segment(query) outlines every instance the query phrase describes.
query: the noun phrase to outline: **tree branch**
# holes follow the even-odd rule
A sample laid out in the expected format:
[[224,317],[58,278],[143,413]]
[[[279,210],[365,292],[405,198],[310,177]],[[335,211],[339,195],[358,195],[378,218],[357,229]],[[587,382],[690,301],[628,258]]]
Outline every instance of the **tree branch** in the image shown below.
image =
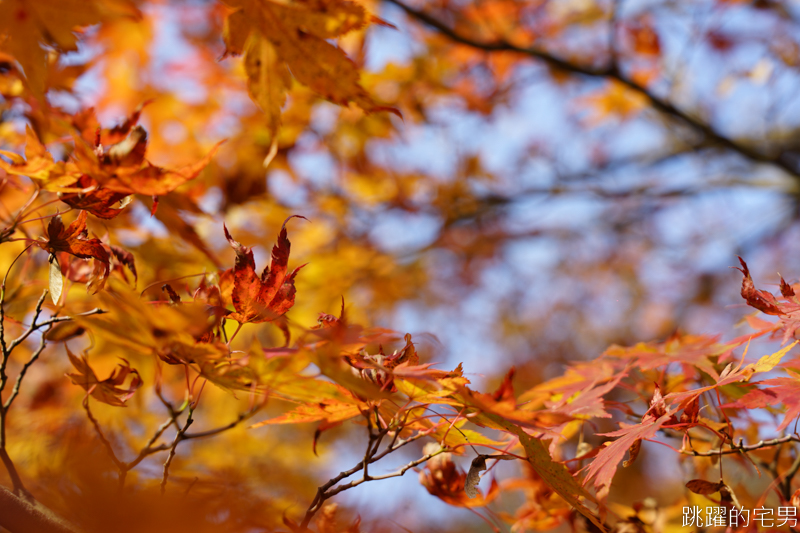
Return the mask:
[[709,457],[736,454],[748,452],[764,448],[781,445],[790,442],[800,442],[800,435],[793,434],[768,440],[762,440],[756,443],[748,445],[745,445],[740,441],[739,445],[735,444],[731,445],[730,448],[720,448],[703,452],[683,449],[679,450],[681,454],[699,457]]
[[15,495],[4,487],[0,486],[0,526],[12,533],[79,533],[79,529],[67,522],[39,503],[34,500],[28,501]]
[[169,454],[164,464],[161,485],[161,494],[163,495],[166,489],[166,485],[168,478],[170,465],[176,453],[176,449],[178,445],[183,438],[184,435],[193,422],[193,410],[190,406],[187,419],[183,427],[178,430],[172,444],[169,449]]
[[[425,455],[421,458],[406,465],[396,472],[381,476],[372,476],[368,474],[367,466],[378,461],[387,455],[408,444],[429,435],[433,429],[418,433],[404,440],[397,441],[397,435],[403,428],[396,428],[396,433],[392,441],[382,453],[377,453],[380,442],[386,434],[390,431],[389,427],[380,430],[377,434],[373,432],[370,422],[370,437],[365,458],[353,467],[339,474],[318,488],[317,492],[308,509],[300,526],[301,530],[306,529],[311,520],[326,500],[343,491],[359,485],[367,481],[385,479],[402,476],[407,470],[414,467],[447,450],[443,447],[435,453]],[[365,472],[362,478],[340,486],[335,487],[339,482],[362,470]]]
[[462,34],[431,15],[411,7],[399,0],[384,0],[399,7],[414,19],[436,30],[453,41],[473,48],[489,52],[503,51],[516,52],[539,60],[554,69],[577,75],[599,78],[612,79],[646,98],[651,107],[665,115],[678,119],[698,133],[702,134],[707,140],[734,152],[754,162],[769,164],[781,169],[796,179],[800,179],[800,167],[787,152],[780,152],[774,155],[763,153],[718,132],[708,124],[684,111],[680,110],[667,100],[657,95],[644,86],[629,78],[616,67],[615,63],[601,67],[577,64],[555,56],[538,48],[517,46],[502,39],[489,42],[483,42]]

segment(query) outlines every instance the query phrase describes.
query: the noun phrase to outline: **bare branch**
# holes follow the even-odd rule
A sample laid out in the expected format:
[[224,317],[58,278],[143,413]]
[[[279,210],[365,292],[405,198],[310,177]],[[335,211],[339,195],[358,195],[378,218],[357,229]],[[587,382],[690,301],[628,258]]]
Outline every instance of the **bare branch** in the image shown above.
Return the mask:
[[795,434],[768,440],[762,440],[756,443],[749,445],[745,445],[740,441],[738,445],[734,444],[727,448],[719,448],[702,452],[694,450],[690,450],[682,449],[678,451],[683,454],[700,457],[709,457],[744,453],[756,450],[784,444],[790,442],[800,442],[800,435]]
[[172,444],[169,449],[169,454],[164,464],[161,485],[161,491],[162,495],[165,493],[166,485],[168,478],[170,465],[176,453],[177,446],[186,432],[193,422],[193,410],[190,406],[187,419],[183,427],[178,430]]
[[[333,478],[318,488],[317,492],[308,509],[301,524],[301,528],[306,528],[313,517],[326,500],[339,493],[359,485],[366,481],[386,479],[401,476],[409,469],[428,460],[432,457],[448,450],[443,448],[433,454],[429,454],[420,459],[413,461],[394,473],[381,476],[369,476],[367,469],[367,465],[378,461],[387,455],[408,444],[431,434],[434,428],[424,432],[420,432],[404,440],[397,441],[397,434],[402,428],[396,428],[396,433],[390,445],[381,453],[377,453],[380,440],[390,431],[389,427],[383,429],[377,434],[372,433],[370,423],[370,438],[364,460]],[[339,482],[364,469],[364,476],[359,480],[355,480],[347,484],[334,488]]]
[[30,358],[24,365],[17,377],[11,394],[3,405],[3,410],[7,411],[17,396],[18,396],[21,384],[29,368],[36,362],[46,346],[46,338],[42,334],[39,345],[36,350],[32,353]]
[[26,533],[30,532],[45,533],[79,533],[79,529],[56,515],[50,510],[34,500],[28,500],[17,496],[0,485],[0,527],[4,528],[12,533]]

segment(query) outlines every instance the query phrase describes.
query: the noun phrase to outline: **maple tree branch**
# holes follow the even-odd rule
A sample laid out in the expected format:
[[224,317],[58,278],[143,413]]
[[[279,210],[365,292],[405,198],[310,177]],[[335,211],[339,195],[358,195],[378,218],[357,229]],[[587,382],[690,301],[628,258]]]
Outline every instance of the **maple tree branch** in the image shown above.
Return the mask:
[[101,442],[104,446],[108,454],[119,471],[120,475],[120,487],[124,482],[126,472],[125,465],[116,455],[110,442],[105,436],[98,422],[91,412],[89,404],[89,393],[87,390],[87,394],[83,402],[83,406],[87,414],[87,416],[91,422]]
[[701,451],[682,449],[678,450],[681,454],[699,457],[709,457],[744,453],[756,450],[784,444],[790,442],[800,442],[800,435],[793,434],[768,440],[762,440],[756,443],[748,445],[744,445],[741,440],[739,444],[733,444],[728,448],[719,448],[715,450]]
[[[26,492],[24,486],[17,470],[10,457],[7,452],[5,445],[0,446],[0,459],[3,463],[8,473],[12,483],[12,489],[15,494],[22,494]],[[0,428],[2,431],[4,437],[5,432],[4,428]]]
[[791,496],[791,487],[792,481],[794,477],[800,469],[800,453],[798,453],[795,459],[790,467],[786,472],[783,479],[782,488],[784,499],[788,501]]
[[188,412],[188,416],[186,421],[182,428],[179,428],[173,441],[169,449],[169,454],[164,464],[162,478],[160,487],[162,496],[165,493],[167,480],[169,475],[169,469],[172,461],[176,453],[176,449],[182,438],[193,422],[193,408],[189,407]]
[[195,433],[185,433],[181,436],[181,440],[186,440],[199,438],[203,438],[216,435],[233,428],[240,424],[242,422],[250,418],[260,410],[261,405],[256,407],[238,415],[237,419],[227,425],[212,429]]
[[69,523],[35,500],[22,498],[0,485],[0,527],[12,533],[77,533],[81,530]]
[[615,62],[599,67],[574,63],[551,54],[539,48],[517,46],[503,39],[487,42],[474,39],[453,29],[443,22],[430,14],[407,5],[400,0],[384,0],[397,6],[414,19],[434,29],[454,42],[488,52],[516,52],[541,61],[551,68],[572,74],[597,78],[612,79],[647,99],[652,108],[667,116],[677,118],[707,139],[754,162],[769,164],[778,167],[796,179],[800,179],[800,169],[797,164],[791,161],[789,155],[782,151],[772,155],[758,151],[717,131],[713,127],[679,108],[669,101],[657,95],[646,87],[630,78],[618,69]]
[[[46,345],[46,340],[42,335],[39,348],[35,350],[28,362],[24,365],[6,402],[0,401],[0,457],[11,479],[14,494],[27,494],[22,480],[7,451],[6,444],[6,421],[8,410],[19,392],[19,388],[29,367],[36,361]],[[4,310],[6,281],[11,268],[10,266],[0,288],[0,338],[2,350],[2,358],[0,362],[0,395],[8,382],[7,365],[12,352],[21,341],[15,341],[7,346],[4,337],[4,329],[5,315]],[[33,324],[41,313],[43,303],[48,291],[45,290],[37,303],[34,314]],[[11,267],[22,254],[21,252],[13,261]],[[33,325],[29,328],[28,336],[33,330]]]
[[316,504],[311,506],[307,512],[301,524],[301,530],[306,528],[316,512],[321,508],[324,501],[346,490],[348,490],[368,481],[389,479],[402,476],[409,470],[423,463],[440,454],[448,451],[448,449],[443,447],[438,450],[427,454],[416,460],[409,462],[398,470],[389,474],[358,479],[324,492],[322,494],[318,493],[318,498],[315,498]]
[[7,411],[19,393],[22,382],[29,368],[36,362],[46,346],[47,341],[44,334],[42,334],[39,345],[31,355],[28,361],[24,364],[17,377],[10,396],[3,405],[3,410]]
[[[391,430],[387,427],[378,434],[373,434],[370,429],[370,439],[364,459],[349,469],[342,472],[318,488],[317,492],[308,509],[300,526],[301,530],[306,529],[311,520],[326,500],[343,491],[357,486],[366,481],[386,479],[401,476],[409,469],[428,460],[432,457],[447,450],[446,448],[442,448],[430,457],[426,456],[405,466],[395,473],[382,476],[369,476],[365,465],[374,463],[400,448],[423,437],[429,436],[432,430],[420,432],[406,439],[398,441],[397,436],[403,427],[396,428],[396,433],[392,441],[384,451],[378,454],[378,446],[372,446],[377,439],[383,438],[380,433],[387,434]],[[364,469],[364,476],[347,484],[335,487],[339,482],[355,474]]]

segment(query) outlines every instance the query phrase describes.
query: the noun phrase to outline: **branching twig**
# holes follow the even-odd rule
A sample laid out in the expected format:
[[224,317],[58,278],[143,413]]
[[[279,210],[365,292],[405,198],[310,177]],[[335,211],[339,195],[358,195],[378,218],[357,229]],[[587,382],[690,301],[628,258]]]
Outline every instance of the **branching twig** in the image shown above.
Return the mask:
[[[397,440],[397,435],[401,431],[402,426],[395,428],[396,433],[388,447],[378,454],[378,449],[381,439],[392,430],[390,426],[380,429],[377,433],[373,432],[370,419],[368,416],[369,441],[364,459],[351,468],[342,472],[318,488],[315,496],[306,512],[300,527],[305,529],[326,500],[343,491],[359,485],[367,481],[385,479],[402,476],[406,471],[425,462],[434,456],[444,452],[448,448],[441,448],[436,452],[425,456],[404,466],[394,473],[380,476],[372,476],[368,474],[368,465],[378,461],[387,455],[408,444],[431,434],[434,428],[415,434],[407,439]],[[340,482],[362,470],[365,474],[359,479],[343,485],[336,486]]]
[[161,494],[165,494],[167,480],[169,475],[169,469],[172,461],[176,453],[176,449],[182,438],[193,422],[193,408],[189,407],[187,419],[182,428],[179,429],[169,449],[169,454],[164,464],[161,485]]
[[800,442],[800,435],[793,434],[768,440],[762,440],[756,443],[748,445],[744,445],[740,439],[739,444],[732,444],[727,448],[720,448],[703,452],[683,449],[678,450],[681,454],[702,457],[709,457],[742,453],[784,444],[790,442]]
[[120,485],[123,482],[125,470],[125,464],[117,457],[111,444],[105,436],[96,418],[92,415],[89,403],[89,399],[92,389],[89,389],[83,402],[83,406],[87,414],[87,416],[91,422],[99,438],[115,465],[119,469],[121,478]]

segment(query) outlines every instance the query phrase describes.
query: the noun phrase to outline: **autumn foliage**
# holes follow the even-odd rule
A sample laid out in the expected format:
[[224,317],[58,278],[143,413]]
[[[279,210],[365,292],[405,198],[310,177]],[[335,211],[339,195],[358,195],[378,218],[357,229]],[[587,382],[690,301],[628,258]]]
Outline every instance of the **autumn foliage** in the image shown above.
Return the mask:
[[[742,287],[721,283],[719,291],[740,294],[740,323],[716,334],[654,323],[582,358],[566,349],[512,357],[519,343],[469,360],[436,340],[454,327],[478,330],[489,315],[493,332],[510,339],[526,328],[525,304],[551,314],[563,337],[585,338],[581,327],[566,327],[565,316],[581,316],[585,329],[621,303],[606,297],[599,313],[591,301],[615,269],[639,284],[635,267],[614,255],[592,266],[589,289],[552,284],[504,316],[493,303],[466,294],[481,283],[510,300],[505,274],[493,271],[516,239],[563,239],[574,249],[576,234],[547,227],[519,230],[521,222],[497,213],[526,194],[586,193],[624,203],[628,195],[568,179],[551,187],[512,188],[527,179],[511,162],[506,177],[466,146],[446,179],[391,148],[438,121],[436,103],[458,101],[461,112],[490,117],[505,105],[525,61],[536,61],[559,94],[573,76],[603,81],[572,99],[575,123],[588,132],[655,114],[704,139],[685,149],[697,152],[712,144],[757,164],[797,177],[790,148],[768,149],[734,138],[663,96],[667,44],[656,16],[592,2],[422,2],[333,0],[226,0],[206,3],[117,0],[0,0],[0,456],[0,531],[34,532],[464,531],[668,532],[686,530],[685,507],[798,509],[800,361],[796,347],[800,322],[800,289],[777,274],[773,291],[738,258]],[[434,320],[412,333],[392,329],[412,301],[466,310],[461,324]],[[414,35],[409,58],[372,65],[369,53],[392,55],[390,35]],[[800,50],[788,31],[768,48],[789,69],[797,68]],[[715,29],[702,40],[720,55],[739,44]],[[414,216],[435,218],[436,234],[426,240],[410,221]],[[413,479],[412,497],[381,488],[394,478]],[[535,250],[514,265],[544,276]],[[588,158],[597,169],[609,168],[609,151],[598,149]],[[597,57],[596,30],[606,26],[609,49]],[[573,314],[563,312],[559,291],[576,298]],[[381,238],[379,224],[393,216],[401,222]],[[584,60],[568,50],[572,42],[588,44]],[[648,480],[645,465],[671,465]],[[481,141],[498,152],[507,148],[503,139]],[[423,146],[431,167],[443,154]],[[754,68],[747,79],[772,76]],[[540,41],[561,43],[552,54]],[[519,283],[509,293],[528,295]]]

